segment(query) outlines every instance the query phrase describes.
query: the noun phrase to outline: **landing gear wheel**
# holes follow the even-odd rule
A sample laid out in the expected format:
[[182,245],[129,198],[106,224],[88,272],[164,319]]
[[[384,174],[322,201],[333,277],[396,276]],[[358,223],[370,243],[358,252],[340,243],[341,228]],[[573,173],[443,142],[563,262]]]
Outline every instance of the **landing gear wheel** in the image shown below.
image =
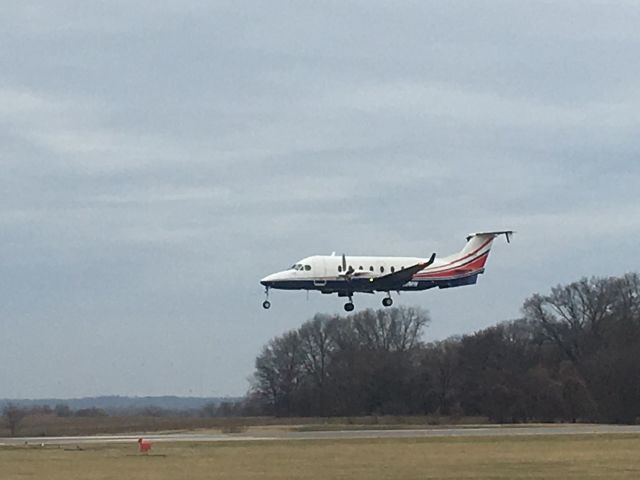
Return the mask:
[[382,300],[382,304],[384,307],[388,307],[392,305],[393,303],[393,302],[392,298],[388,297],[387,297]]
[[354,310],[354,304],[350,302],[349,302],[344,305],[344,310],[348,312],[350,312]]
[[265,309],[269,309],[271,307],[271,303],[267,300],[266,300],[262,303],[262,307]]

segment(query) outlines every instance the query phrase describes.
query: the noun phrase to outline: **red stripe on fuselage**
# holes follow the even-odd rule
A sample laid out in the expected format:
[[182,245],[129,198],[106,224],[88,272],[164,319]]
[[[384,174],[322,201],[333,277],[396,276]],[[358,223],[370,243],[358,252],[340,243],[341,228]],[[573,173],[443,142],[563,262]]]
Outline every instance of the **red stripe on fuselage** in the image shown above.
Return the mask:
[[[495,237],[489,239],[476,249],[468,254],[456,259],[451,261],[446,264],[436,267],[429,273],[443,272],[449,270],[449,266],[455,263],[457,263],[475,255],[493,241]],[[459,268],[458,266],[453,268]]]
[[488,258],[489,250],[475,259],[471,260],[467,263],[444,271],[419,273],[413,276],[414,279],[424,279],[446,277],[470,273],[476,270],[479,270],[483,268]]

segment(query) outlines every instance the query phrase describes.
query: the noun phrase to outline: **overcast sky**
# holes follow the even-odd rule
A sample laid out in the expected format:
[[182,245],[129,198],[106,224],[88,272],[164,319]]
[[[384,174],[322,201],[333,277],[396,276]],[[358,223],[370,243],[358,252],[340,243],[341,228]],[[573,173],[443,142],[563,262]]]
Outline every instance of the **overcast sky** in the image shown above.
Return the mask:
[[[301,324],[318,312],[342,312],[343,299],[300,292],[273,292],[271,311],[262,310],[263,291],[258,279],[311,254],[445,255],[461,249],[467,232],[499,228],[517,229],[513,243],[496,242],[485,274],[474,287],[402,294],[396,303],[428,308],[433,320],[425,339],[441,339],[518,317],[525,297],[588,275],[620,275],[637,269],[640,220],[640,3],[632,1],[466,2],[392,1],[267,2],[217,1],[0,1],[0,397],[63,397],[105,394],[142,395],[237,395],[245,393],[256,354],[269,339]],[[379,307],[381,295],[355,297],[356,307]]]

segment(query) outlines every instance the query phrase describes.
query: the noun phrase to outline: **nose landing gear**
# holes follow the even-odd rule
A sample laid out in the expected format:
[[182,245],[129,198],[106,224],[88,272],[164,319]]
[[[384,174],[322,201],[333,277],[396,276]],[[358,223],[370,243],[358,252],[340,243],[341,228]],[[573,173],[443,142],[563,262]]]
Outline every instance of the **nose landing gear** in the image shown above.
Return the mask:
[[269,300],[268,301],[269,293],[269,287],[265,287],[265,292],[266,298],[262,304],[262,307],[265,309],[269,309],[271,306],[271,304]]

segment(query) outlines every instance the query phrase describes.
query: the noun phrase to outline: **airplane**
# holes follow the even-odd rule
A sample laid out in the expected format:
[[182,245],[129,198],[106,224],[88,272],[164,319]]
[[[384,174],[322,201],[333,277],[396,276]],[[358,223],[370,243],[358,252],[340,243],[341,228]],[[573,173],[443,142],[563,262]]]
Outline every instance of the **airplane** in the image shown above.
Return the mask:
[[319,255],[312,256],[302,259],[286,270],[271,274],[263,278],[260,282],[265,288],[266,298],[262,305],[264,309],[270,309],[269,293],[270,289],[294,290],[314,290],[326,294],[337,293],[339,297],[348,297],[348,302],[343,306],[346,312],[354,311],[353,294],[364,293],[386,292],[386,296],[382,301],[383,306],[388,307],[393,304],[391,291],[419,291],[437,287],[441,289],[475,284],[479,274],[484,273],[487,259],[494,239],[504,234],[508,244],[515,231],[511,230],[472,233],[466,237],[467,243],[460,252],[439,259],[434,252],[429,258],[409,257],[354,256]]

